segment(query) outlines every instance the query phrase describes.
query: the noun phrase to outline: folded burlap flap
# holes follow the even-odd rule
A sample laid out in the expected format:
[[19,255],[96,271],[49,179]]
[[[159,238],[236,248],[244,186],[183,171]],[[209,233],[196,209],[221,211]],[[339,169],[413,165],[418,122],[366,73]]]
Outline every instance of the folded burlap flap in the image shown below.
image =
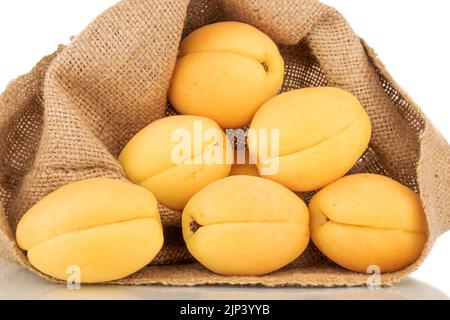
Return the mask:
[[[116,159],[120,151],[133,135],[152,121],[167,115],[166,95],[182,37],[197,28],[212,22],[234,20],[250,23],[268,34],[277,42],[286,61],[286,79],[282,91],[305,87],[329,85],[347,89],[358,97],[371,117],[374,131],[369,148],[351,172],[372,172],[387,175],[408,186],[420,194],[428,218],[429,238],[422,256],[415,264],[399,272],[382,275],[382,284],[393,284],[417,268],[427,255],[437,237],[450,228],[450,178],[450,157],[449,146],[416,105],[395,83],[371,49],[356,36],[343,17],[334,9],[313,0],[283,1],[243,0],[172,0],[125,0],[103,13],[66,47],[61,47],[53,54],[45,58],[28,74],[13,81],[0,97],[0,239],[0,255],[9,260],[18,262],[38,273],[29,264],[24,253],[16,245],[14,234],[18,221],[31,206],[55,189],[73,181],[98,176],[124,179],[123,172]],[[352,286],[367,283],[368,276],[347,271],[330,262],[311,245],[303,256],[284,269],[263,277],[224,277],[210,273],[198,264],[192,263],[181,238],[180,213],[160,206],[166,237],[166,245],[154,264],[128,278],[115,282],[119,284],[155,284],[178,285],[221,284],[259,284],[267,286]]]

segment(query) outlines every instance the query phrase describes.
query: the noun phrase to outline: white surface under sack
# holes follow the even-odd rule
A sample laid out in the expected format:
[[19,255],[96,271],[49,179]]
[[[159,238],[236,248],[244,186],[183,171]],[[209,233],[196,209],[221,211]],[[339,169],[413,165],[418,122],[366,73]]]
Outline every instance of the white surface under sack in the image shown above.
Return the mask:
[[370,289],[366,287],[325,289],[303,288],[222,287],[211,286],[190,288],[186,287],[140,286],[83,286],[79,289],[70,289],[66,286],[50,283],[29,271],[16,265],[0,263],[0,299],[69,300],[205,300],[330,300],[345,300],[349,299],[364,300],[378,299],[389,300],[415,300],[420,299],[445,300],[450,299],[445,293],[425,283],[410,277],[395,287]]

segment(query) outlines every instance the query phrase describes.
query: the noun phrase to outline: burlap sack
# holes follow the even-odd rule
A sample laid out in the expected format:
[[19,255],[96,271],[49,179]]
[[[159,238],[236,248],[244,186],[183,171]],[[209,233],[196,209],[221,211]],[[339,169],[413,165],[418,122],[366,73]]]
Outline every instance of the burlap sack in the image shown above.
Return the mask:
[[[120,151],[133,135],[152,121],[172,112],[166,106],[166,95],[182,37],[198,27],[218,21],[236,20],[252,24],[270,35],[279,45],[287,64],[283,91],[304,87],[330,85],[347,89],[360,99],[372,119],[374,134],[368,150],[354,168],[352,172],[376,172],[395,178],[420,194],[428,218],[429,239],[422,256],[415,264],[399,272],[383,275],[382,284],[392,284],[416,269],[426,256],[437,237],[450,228],[449,171],[450,157],[449,146],[415,104],[391,78],[372,50],[355,35],[345,20],[337,11],[314,0],[283,1],[243,0],[125,0],[102,14],[66,47],[61,47],[53,54],[45,58],[28,74],[13,81],[0,97],[0,252],[3,258],[18,262],[33,270],[22,251],[18,249],[14,236],[16,226],[22,215],[36,202],[59,187],[73,181],[98,176],[123,179],[123,173],[116,159]],[[224,277],[213,274],[192,261],[182,242],[180,227],[180,213],[161,207],[166,237],[166,246],[154,264],[128,278],[115,282],[119,284],[155,284],[178,285],[221,284],[259,284],[267,286],[351,286],[365,284],[368,276],[347,271],[330,262],[311,245],[305,254],[295,262],[282,270],[263,277]]]

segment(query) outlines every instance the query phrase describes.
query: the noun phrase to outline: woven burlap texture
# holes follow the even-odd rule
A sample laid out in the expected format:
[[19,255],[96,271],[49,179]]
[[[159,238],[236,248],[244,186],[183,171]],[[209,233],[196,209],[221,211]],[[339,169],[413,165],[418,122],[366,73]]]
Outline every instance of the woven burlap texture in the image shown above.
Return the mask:
[[[374,133],[368,150],[351,172],[372,172],[387,175],[410,187],[421,195],[429,226],[428,242],[421,258],[413,265],[399,272],[382,275],[381,282],[387,285],[395,283],[414,270],[422,263],[437,237],[450,228],[449,200],[450,182],[450,153],[448,144],[409,97],[392,79],[374,53],[352,30],[343,17],[334,9],[313,0],[286,1],[238,0],[125,0],[103,13],[66,47],[61,46],[54,54],[42,59],[30,73],[11,82],[0,98],[0,255],[5,259],[18,262],[36,272],[29,264],[24,253],[17,247],[14,236],[18,221],[31,206],[54,190],[70,182],[92,177],[125,178],[117,159],[119,152],[133,135],[151,122],[168,114],[166,95],[177,56],[180,39],[205,24],[232,20],[250,23],[268,34],[277,42],[286,61],[286,79],[282,91],[305,87],[330,85],[346,89],[358,97],[371,117]],[[367,283],[368,276],[347,271],[330,262],[312,244],[303,256],[284,269],[263,277],[224,277],[213,274],[192,261],[181,239],[180,213],[160,206],[165,231],[166,245],[154,264],[127,278],[113,283],[120,284],[163,284],[168,285],[241,284],[273,286],[352,286]]]

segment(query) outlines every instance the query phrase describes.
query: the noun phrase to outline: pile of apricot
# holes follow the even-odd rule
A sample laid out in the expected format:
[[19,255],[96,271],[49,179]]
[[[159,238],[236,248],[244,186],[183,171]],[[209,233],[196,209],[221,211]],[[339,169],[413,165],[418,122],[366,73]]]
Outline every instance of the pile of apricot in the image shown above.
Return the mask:
[[[183,235],[188,249],[199,262],[213,272],[228,276],[258,276],[273,272],[289,264],[302,255],[311,239],[319,250],[336,264],[356,272],[368,272],[368,267],[377,266],[383,272],[393,272],[406,267],[419,257],[426,241],[427,230],[425,217],[420,198],[411,190],[390,178],[373,174],[346,175],[366,150],[371,138],[371,124],[369,116],[357,98],[346,90],[330,87],[297,89],[279,95],[284,79],[284,62],[276,44],[266,35],[252,26],[236,22],[223,22],[204,27],[193,32],[182,41],[168,97],[172,105],[180,114],[153,122],[134,136],[124,148],[119,159],[128,180],[121,181],[101,178],[79,181],[63,187],[44,198],[27,212],[19,223],[16,234],[19,246],[27,251],[30,263],[41,272],[61,280],[67,279],[69,266],[79,266],[82,282],[88,283],[110,281],[125,277],[150,264],[163,246],[163,232],[157,203],[182,212]],[[249,127],[245,150],[239,156],[224,129]],[[317,191],[307,206],[300,193]]]

